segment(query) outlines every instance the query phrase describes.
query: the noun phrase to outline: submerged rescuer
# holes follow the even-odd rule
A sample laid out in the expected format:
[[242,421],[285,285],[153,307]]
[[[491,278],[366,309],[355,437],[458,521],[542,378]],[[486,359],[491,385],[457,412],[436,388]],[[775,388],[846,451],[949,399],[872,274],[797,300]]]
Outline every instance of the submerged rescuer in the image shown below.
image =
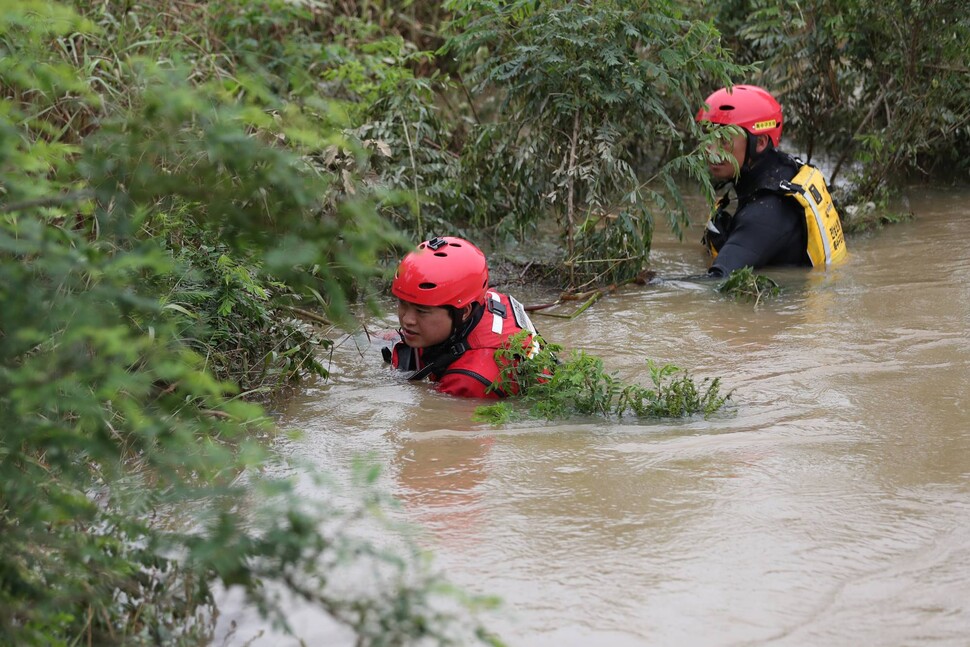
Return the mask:
[[730,89],[720,89],[709,96],[695,119],[702,124],[738,126],[744,131],[730,138],[720,150],[709,150],[709,169],[716,189],[732,183],[737,196],[737,207],[733,214],[727,210],[730,202],[727,193],[718,200],[715,211],[707,225],[702,241],[714,258],[707,275],[721,278],[740,268],[787,265],[824,267],[846,257],[846,248],[840,220],[820,171],[777,149],[780,142],[783,123],[782,108],[772,95],[760,87],[749,85],[737,85]]
[[392,294],[397,297],[400,341],[384,352],[385,359],[398,369],[413,372],[409,380],[429,378],[441,392],[463,397],[498,398],[518,392],[514,382],[508,392],[488,387],[498,381],[502,368],[495,358],[495,350],[507,346],[511,337],[523,330],[528,331],[522,347],[522,357],[531,357],[539,348],[535,329],[523,306],[512,297],[488,289],[488,269],[485,256],[474,244],[457,237],[436,237],[422,243],[401,261],[392,284]]

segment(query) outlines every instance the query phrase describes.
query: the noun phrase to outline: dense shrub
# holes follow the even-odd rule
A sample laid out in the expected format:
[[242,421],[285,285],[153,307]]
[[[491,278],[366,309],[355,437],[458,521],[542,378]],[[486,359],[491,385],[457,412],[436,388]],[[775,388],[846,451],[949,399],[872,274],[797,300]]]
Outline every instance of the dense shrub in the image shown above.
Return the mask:
[[632,3],[603,0],[588,3],[515,1],[502,3],[461,0],[448,4],[460,16],[447,49],[466,69],[475,93],[496,102],[491,122],[483,123],[473,137],[468,162],[482,165],[464,188],[474,196],[484,189],[486,198],[472,201],[481,212],[472,215],[484,223],[510,219],[515,226],[538,223],[550,215],[557,216],[567,251],[563,260],[573,280],[592,277],[620,280],[636,275],[647,263],[655,217],[663,218],[678,232],[688,219],[676,178],[686,172],[707,185],[704,161],[696,144],[701,135],[693,126],[692,117],[702,99],[700,83],[709,77],[725,82],[740,72],[720,48],[718,33],[706,22],[688,20],[675,2]]
[[[207,75],[176,57],[159,61],[127,57],[128,48],[144,52],[148,44],[99,39],[97,28],[61,6],[44,2],[4,3],[0,23],[0,353],[0,643],[23,645],[114,644],[207,644],[212,636],[212,583],[241,587],[266,615],[286,626],[279,589],[298,595],[354,630],[359,644],[399,644],[424,638],[443,645],[494,641],[472,621],[458,624],[434,602],[442,589],[413,545],[379,546],[352,531],[361,518],[381,524],[374,470],[365,471],[360,492],[313,502],[296,494],[293,481],[265,475],[291,473],[268,448],[274,426],[264,410],[239,398],[240,383],[250,390],[321,370],[313,357],[312,338],[279,314],[296,299],[312,300],[333,321],[347,320],[350,300],[373,294],[372,279],[380,275],[379,257],[401,241],[348,168],[330,168],[318,158],[331,146],[353,155],[325,101],[285,102],[257,66],[233,76]],[[362,563],[379,576],[375,586],[337,592],[330,584],[348,562]],[[88,8],[109,32],[109,16],[139,29],[134,12],[110,14],[109,2]],[[150,24],[156,29],[174,17],[162,11]]]
[[903,173],[914,170],[926,176],[948,177],[956,168],[965,181],[970,153],[970,21],[962,3],[955,0],[928,3],[903,1],[816,0],[795,4],[748,0],[722,3],[717,22],[728,44],[742,61],[763,61],[763,74],[745,80],[758,82],[775,91],[785,106],[789,125],[785,130],[812,155],[823,154],[833,161],[832,179],[848,178],[853,188],[852,203],[883,199]]

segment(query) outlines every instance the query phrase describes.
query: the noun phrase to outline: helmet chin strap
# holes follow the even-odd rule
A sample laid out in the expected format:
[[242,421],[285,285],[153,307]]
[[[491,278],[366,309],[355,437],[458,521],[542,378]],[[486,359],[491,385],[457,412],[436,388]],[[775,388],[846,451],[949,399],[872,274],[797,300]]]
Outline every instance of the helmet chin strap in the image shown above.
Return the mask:
[[457,341],[466,338],[480,317],[476,317],[477,311],[483,309],[482,303],[472,303],[472,308],[470,309],[466,318],[462,319],[462,309],[452,308],[452,332],[448,340]]
[[745,160],[741,166],[741,169],[748,169],[751,165],[757,156],[757,138],[750,133],[746,132]]
[[745,150],[745,159],[741,169],[749,169],[753,168],[769,149],[774,149],[773,144],[769,138],[767,142],[766,147],[760,154],[757,150],[758,142],[758,137],[750,133],[746,133],[747,140]]

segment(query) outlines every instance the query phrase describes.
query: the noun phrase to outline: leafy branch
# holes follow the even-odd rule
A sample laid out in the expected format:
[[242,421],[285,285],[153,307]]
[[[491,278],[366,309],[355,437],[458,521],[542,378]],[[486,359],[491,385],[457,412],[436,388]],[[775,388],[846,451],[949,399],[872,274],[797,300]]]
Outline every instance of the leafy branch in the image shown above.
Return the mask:
[[[593,415],[610,418],[628,415],[651,418],[687,417],[695,415],[709,416],[723,408],[731,398],[731,393],[722,394],[720,378],[696,380],[687,372],[673,365],[660,365],[651,360],[646,361],[651,385],[647,387],[626,382],[606,372],[601,359],[581,351],[574,351],[565,361],[559,358],[563,347],[547,343],[531,358],[523,358],[520,352],[525,336],[521,333],[510,339],[507,346],[496,351],[496,360],[504,368],[495,387],[507,391],[518,385],[521,398],[529,408],[529,416],[552,420],[578,415]],[[476,409],[475,420],[500,424],[516,418],[520,411],[505,401],[492,405],[484,405]]]
[[734,297],[739,300],[753,300],[756,307],[762,300],[768,300],[777,296],[781,293],[781,289],[777,282],[766,276],[755,273],[751,267],[744,267],[733,271],[728,278],[717,286],[717,291]]

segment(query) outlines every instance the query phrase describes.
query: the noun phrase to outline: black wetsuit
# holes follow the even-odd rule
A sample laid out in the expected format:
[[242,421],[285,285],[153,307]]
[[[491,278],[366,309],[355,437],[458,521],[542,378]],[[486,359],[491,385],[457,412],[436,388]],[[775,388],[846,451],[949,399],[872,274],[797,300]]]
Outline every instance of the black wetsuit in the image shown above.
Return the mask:
[[718,220],[717,225],[726,236],[718,251],[717,257],[707,272],[709,276],[723,277],[740,268],[750,266],[754,268],[785,265],[812,266],[807,251],[807,235],[804,211],[794,198],[777,194],[778,182],[792,179],[799,168],[791,157],[774,149],[767,149],[750,166],[744,169],[735,183],[738,205],[733,217]]

